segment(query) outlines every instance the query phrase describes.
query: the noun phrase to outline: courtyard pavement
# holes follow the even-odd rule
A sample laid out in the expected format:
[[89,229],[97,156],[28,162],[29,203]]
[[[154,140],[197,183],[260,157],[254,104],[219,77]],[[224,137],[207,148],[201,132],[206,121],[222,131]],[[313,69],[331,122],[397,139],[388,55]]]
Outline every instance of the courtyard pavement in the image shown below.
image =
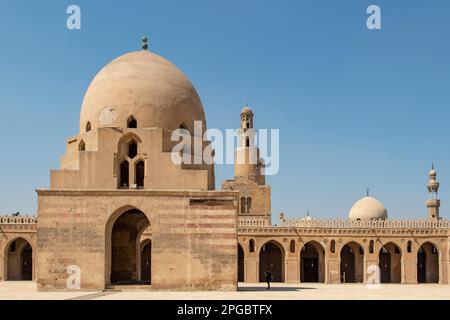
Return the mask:
[[279,299],[286,300],[337,300],[351,300],[358,299],[369,300],[398,299],[402,300],[421,299],[450,299],[450,285],[427,284],[415,285],[384,284],[378,289],[369,289],[365,284],[349,284],[335,285],[311,283],[293,284],[273,284],[271,290],[267,290],[264,284],[257,284],[240,283],[238,292],[174,292],[128,291],[82,292],[36,292],[36,283],[27,281],[2,281],[0,285],[0,300],[62,300],[66,299],[85,300],[176,300],[184,299],[195,300],[275,300]]

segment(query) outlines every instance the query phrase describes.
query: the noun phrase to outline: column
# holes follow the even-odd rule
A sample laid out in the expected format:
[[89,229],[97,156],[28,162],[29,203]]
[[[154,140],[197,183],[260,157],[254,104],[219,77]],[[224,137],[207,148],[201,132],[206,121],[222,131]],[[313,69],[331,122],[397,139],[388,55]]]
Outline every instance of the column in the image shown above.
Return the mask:
[[288,283],[299,283],[300,281],[300,262],[298,257],[287,257],[285,261],[285,282]]
[[340,258],[326,258],[325,261],[325,283],[332,284],[338,284],[341,282],[340,279]]
[[252,283],[258,283],[259,281],[259,259],[256,257],[249,257],[244,261],[245,267],[244,265],[245,271],[245,282]]

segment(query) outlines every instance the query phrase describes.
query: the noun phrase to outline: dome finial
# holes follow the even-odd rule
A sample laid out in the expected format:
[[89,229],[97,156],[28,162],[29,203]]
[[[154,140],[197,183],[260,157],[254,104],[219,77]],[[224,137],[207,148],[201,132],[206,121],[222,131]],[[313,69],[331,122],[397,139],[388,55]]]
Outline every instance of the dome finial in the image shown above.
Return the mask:
[[369,194],[370,189],[368,188],[366,188],[366,196],[369,197],[369,196],[370,192]]
[[147,50],[148,48],[148,40],[147,36],[144,36],[142,39],[142,48],[143,50]]

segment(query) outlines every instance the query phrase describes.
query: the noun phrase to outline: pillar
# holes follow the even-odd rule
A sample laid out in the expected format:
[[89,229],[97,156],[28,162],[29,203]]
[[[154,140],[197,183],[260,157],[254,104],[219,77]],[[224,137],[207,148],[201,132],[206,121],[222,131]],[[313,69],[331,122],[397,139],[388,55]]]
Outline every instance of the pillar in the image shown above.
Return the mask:
[[401,267],[401,275],[400,282],[401,284],[405,284],[406,282],[406,265],[407,265],[405,260],[406,260],[402,255],[400,263]]
[[287,257],[285,263],[285,282],[288,283],[300,283],[300,261],[298,257]]
[[439,284],[443,284],[445,283],[444,278],[444,270],[445,266],[444,259],[439,258]]
[[417,254],[418,253],[415,252],[411,253],[404,253],[405,257],[402,257],[402,279],[401,279],[403,284],[417,284]]
[[340,276],[340,258],[326,258],[325,261],[325,283],[332,284],[337,284],[341,283]]
[[[380,281],[379,277],[380,277],[379,269],[376,270],[378,270],[378,274],[377,275],[373,268],[369,268],[373,265],[377,267],[379,267],[379,263],[378,259],[370,258],[364,260],[363,281],[366,285],[368,283],[373,284],[375,280]],[[378,277],[378,279],[377,279],[373,277]]]
[[258,283],[259,281],[259,258],[255,257],[250,257],[244,260],[245,279],[245,282],[252,283]]
[[5,276],[3,272],[4,272],[4,262],[5,264],[4,260],[3,255],[0,255],[0,281],[4,281],[5,280]]

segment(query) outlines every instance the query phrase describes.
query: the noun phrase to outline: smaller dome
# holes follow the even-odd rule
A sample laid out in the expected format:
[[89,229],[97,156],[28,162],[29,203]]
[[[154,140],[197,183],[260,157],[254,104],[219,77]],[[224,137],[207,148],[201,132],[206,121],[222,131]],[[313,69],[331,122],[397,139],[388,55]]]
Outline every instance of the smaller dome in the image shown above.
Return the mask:
[[310,216],[309,211],[308,211],[305,217],[304,217],[299,220],[303,221],[307,221],[316,220],[314,219]]
[[383,219],[381,220],[387,219],[387,211],[383,204],[375,198],[368,196],[366,196],[355,203],[350,210],[349,215],[349,220],[378,220]]
[[433,169],[429,171],[429,176],[432,177],[436,177],[436,173],[437,174],[435,170]]

